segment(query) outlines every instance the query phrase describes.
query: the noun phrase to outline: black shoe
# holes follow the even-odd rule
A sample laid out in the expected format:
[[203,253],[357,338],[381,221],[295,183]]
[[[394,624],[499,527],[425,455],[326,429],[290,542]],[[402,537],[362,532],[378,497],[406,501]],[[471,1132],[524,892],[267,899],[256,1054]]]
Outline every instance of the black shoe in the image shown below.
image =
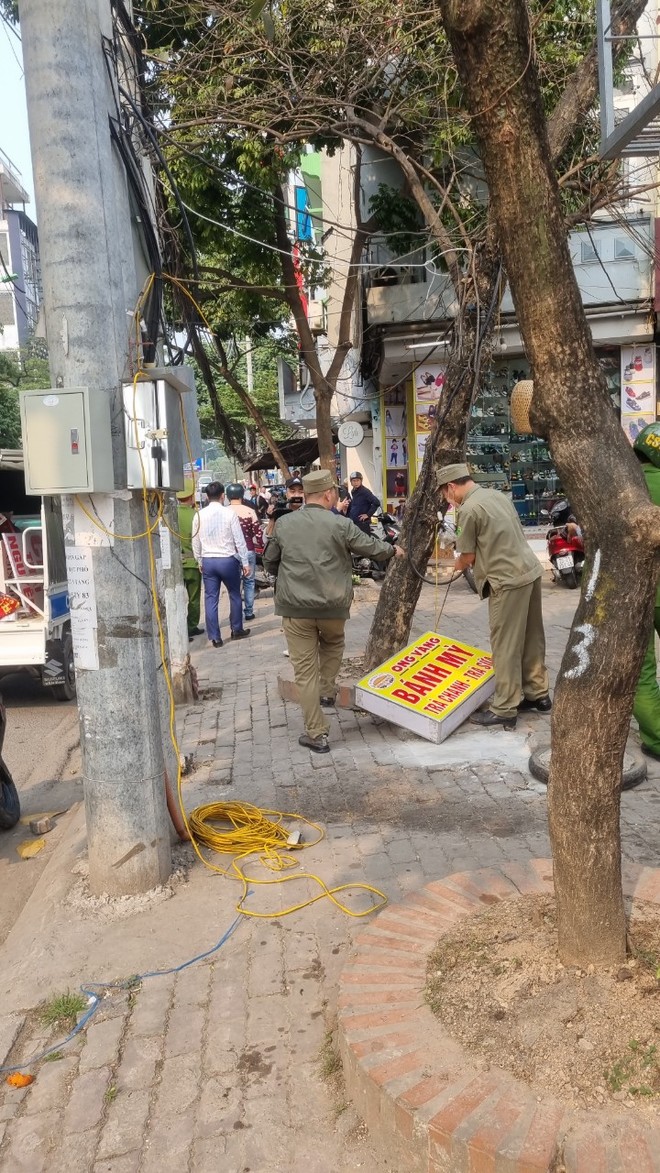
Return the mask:
[[220,640],[213,640],[211,641],[214,648],[219,648],[223,647],[223,643],[222,639],[218,639]]
[[250,633],[250,629],[243,628],[238,631],[231,631],[231,640],[236,640],[246,638]]
[[552,701],[548,693],[534,701],[525,697],[518,707],[518,712],[523,712],[535,710],[544,713],[550,712],[552,708]]
[[506,730],[514,730],[516,727],[517,717],[503,717],[496,714],[488,709],[484,710],[478,710],[469,717],[470,722],[483,727],[490,728],[502,727]]
[[192,629],[188,633],[191,638],[198,635],[203,633],[204,629],[198,626],[197,626]]
[[328,708],[334,708],[336,703],[335,697],[327,695],[320,697],[320,706]]
[[300,745],[307,748],[316,753],[327,753],[331,751],[327,739],[327,735],[323,734],[316,737],[312,737],[306,734],[302,734],[298,740]]
[[244,620],[247,621],[251,621],[256,619],[256,617],[254,613],[250,613],[252,614],[247,614],[244,616]]
[[643,754],[652,759],[656,761],[660,761],[660,753],[657,752],[650,747],[642,743],[641,748]]

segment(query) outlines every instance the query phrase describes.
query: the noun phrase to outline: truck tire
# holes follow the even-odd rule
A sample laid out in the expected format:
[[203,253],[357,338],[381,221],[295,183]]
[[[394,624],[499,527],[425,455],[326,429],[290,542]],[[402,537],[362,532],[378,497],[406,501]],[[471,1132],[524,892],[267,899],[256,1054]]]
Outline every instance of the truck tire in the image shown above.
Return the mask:
[[20,818],[20,800],[16,787],[8,770],[0,758],[0,829],[8,830],[14,827]]
[[68,631],[63,634],[62,642],[65,679],[64,683],[52,686],[51,690],[56,700],[61,701],[70,701],[76,698],[76,686],[72,639],[71,632]]

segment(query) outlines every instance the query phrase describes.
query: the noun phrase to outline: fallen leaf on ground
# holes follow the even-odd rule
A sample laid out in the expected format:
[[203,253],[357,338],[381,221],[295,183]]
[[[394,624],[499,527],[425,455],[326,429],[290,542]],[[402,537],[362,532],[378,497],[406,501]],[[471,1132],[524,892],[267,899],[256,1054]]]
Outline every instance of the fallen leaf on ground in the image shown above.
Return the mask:
[[34,1080],[34,1076],[28,1074],[24,1074],[20,1072],[16,1072],[6,1077],[6,1083],[10,1086],[17,1088],[22,1088],[30,1085]]
[[30,859],[41,851],[46,846],[46,840],[43,838],[37,839],[25,840],[17,845],[16,850],[19,855],[22,859]]

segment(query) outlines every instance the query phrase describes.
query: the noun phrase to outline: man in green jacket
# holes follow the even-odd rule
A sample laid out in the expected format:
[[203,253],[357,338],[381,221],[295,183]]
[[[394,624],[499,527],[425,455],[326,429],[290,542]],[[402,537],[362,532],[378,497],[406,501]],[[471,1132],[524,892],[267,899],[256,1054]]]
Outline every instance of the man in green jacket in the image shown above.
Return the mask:
[[306,507],[278,519],[264,554],[264,568],[276,577],[275,610],[281,616],[304,717],[305,733],[298,742],[316,753],[329,753],[328,736],[329,724],[320,707],[334,706],[337,676],[343,656],[345,623],[349,616],[353,593],[351,553],[387,563],[394,556],[402,556],[404,551],[363,532],[349,519],[332,512],[338,501],[338,488],[331,473],[323,470],[310,473],[302,479]]
[[[655,640],[656,633],[660,634],[660,584],[656,593],[653,628],[642,665],[634,702],[633,714],[639,725],[642,751],[649,757],[660,761],[660,689],[658,685]],[[655,505],[660,506],[660,423],[653,423],[641,430],[633,445],[634,450],[641,463],[650,498]]]

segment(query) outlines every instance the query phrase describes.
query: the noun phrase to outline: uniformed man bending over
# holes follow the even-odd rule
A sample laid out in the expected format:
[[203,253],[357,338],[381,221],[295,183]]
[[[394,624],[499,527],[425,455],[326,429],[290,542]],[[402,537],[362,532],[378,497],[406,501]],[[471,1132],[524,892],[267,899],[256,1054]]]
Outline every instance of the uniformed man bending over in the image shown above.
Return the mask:
[[469,721],[485,727],[515,729],[518,711],[533,709],[547,713],[552,706],[548,690],[548,675],[545,663],[545,639],[542,614],[541,564],[527,542],[519,519],[511,502],[499,491],[480,487],[473,480],[466,464],[458,463],[440,468],[438,478],[445,499],[457,508],[457,572],[472,565],[480,598],[488,598],[490,635],[496,686],[490,707],[472,714]]

